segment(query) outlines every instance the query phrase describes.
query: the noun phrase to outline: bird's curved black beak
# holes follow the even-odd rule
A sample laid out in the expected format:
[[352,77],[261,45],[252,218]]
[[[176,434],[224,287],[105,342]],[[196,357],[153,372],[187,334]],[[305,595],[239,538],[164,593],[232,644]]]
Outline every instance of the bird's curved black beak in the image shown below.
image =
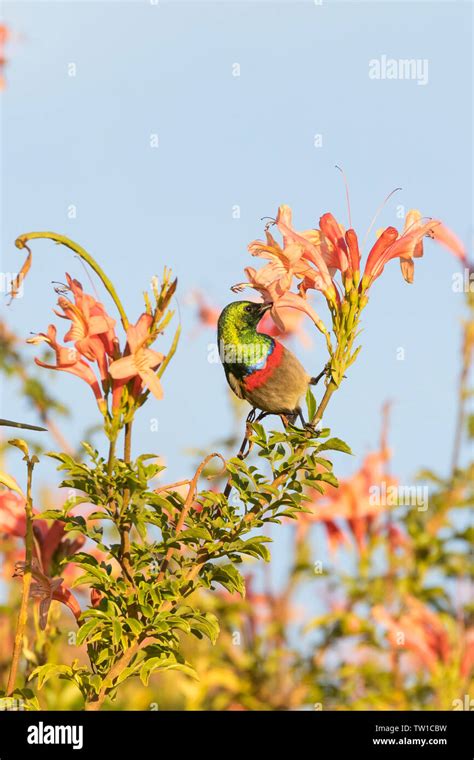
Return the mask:
[[267,311],[273,307],[273,302],[269,302],[271,303],[265,303],[260,305],[259,312],[259,316],[263,316]]

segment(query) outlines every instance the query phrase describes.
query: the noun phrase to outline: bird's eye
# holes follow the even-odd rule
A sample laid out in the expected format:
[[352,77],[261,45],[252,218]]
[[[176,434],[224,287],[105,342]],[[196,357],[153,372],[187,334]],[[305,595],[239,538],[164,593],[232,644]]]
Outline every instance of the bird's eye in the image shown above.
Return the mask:
[[244,311],[248,313],[249,313],[253,311],[253,309],[251,305],[249,305],[244,308]]

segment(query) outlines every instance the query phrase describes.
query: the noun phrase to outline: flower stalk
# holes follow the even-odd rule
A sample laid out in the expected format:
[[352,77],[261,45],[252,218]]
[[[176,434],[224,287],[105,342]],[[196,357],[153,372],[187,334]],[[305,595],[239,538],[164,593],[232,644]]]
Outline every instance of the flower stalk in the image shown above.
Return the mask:
[[38,460],[34,455],[31,459],[26,453],[25,458],[27,465],[27,485],[25,505],[26,526],[25,541],[25,564],[23,576],[22,594],[19,612],[15,634],[12,658],[6,692],[6,696],[10,696],[14,692],[19,664],[23,646],[23,639],[28,616],[28,606],[32,577],[32,566],[34,535],[33,534],[33,512],[32,489],[32,480],[34,467]]
[[31,232],[22,234],[16,239],[15,244],[20,250],[25,248],[28,241],[35,239],[49,239],[68,248],[78,255],[81,259],[87,263],[100,279],[113,300],[119,312],[124,330],[128,330],[129,320],[119,297],[111,281],[100,266],[95,260],[83,247],[66,237],[57,233],[48,231],[46,232]]

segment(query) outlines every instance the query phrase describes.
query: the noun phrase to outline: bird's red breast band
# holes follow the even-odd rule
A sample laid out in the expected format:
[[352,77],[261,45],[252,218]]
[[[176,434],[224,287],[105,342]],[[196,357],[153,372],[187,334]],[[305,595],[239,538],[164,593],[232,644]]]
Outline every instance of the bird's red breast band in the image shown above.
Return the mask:
[[283,345],[277,341],[276,341],[272,352],[268,356],[265,365],[262,369],[254,370],[252,373],[245,377],[244,382],[245,389],[251,391],[265,384],[272,375],[276,368],[280,365],[283,354]]

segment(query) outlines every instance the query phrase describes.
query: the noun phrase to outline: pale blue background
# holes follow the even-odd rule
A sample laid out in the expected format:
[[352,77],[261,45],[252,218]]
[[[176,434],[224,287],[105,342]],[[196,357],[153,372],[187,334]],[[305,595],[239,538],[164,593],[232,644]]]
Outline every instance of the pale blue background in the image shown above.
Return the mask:
[[[243,279],[243,267],[253,263],[245,246],[262,233],[261,216],[274,215],[280,202],[292,205],[297,228],[309,228],[327,210],[347,224],[344,188],[335,164],[343,165],[350,183],[353,223],[362,239],[376,209],[390,190],[401,184],[404,190],[388,203],[376,227],[400,223],[396,216],[397,203],[443,219],[467,243],[471,233],[471,7],[464,3],[277,3],[21,2],[5,4],[6,21],[21,39],[10,45],[3,118],[2,270],[15,271],[21,259],[12,242],[22,231],[50,229],[68,235],[91,251],[114,280],[132,319],[141,312],[141,293],[152,275],[169,264],[178,276],[183,335],[179,351],[164,379],[165,399],[141,411],[136,428],[136,450],[158,452],[169,464],[168,480],[188,477],[193,463],[184,450],[194,446],[208,451],[230,432],[232,420],[222,368],[206,361],[213,334],[205,330],[191,340],[196,315],[184,297],[196,286],[221,306],[233,298],[228,287]],[[412,287],[403,282],[397,262],[392,262],[374,288],[364,317],[363,352],[328,410],[327,423],[350,443],[358,459],[378,442],[381,403],[395,400],[390,438],[394,451],[393,469],[407,485],[422,465],[447,473],[452,442],[463,296],[452,292],[452,276],[460,264],[441,248],[428,241]],[[80,263],[50,242],[33,242],[34,262],[23,299],[12,304],[7,317],[23,335],[46,329],[54,302],[50,280],[63,280],[66,269],[88,285]],[[428,58],[430,83],[423,87],[412,81],[373,81],[368,78],[368,61],[384,54],[397,58]],[[56,392],[74,405],[74,419],[65,426],[73,436],[95,421],[95,405],[89,389],[74,377],[49,373]],[[5,417],[32,419],[32,413],[9,386],[1,408]],[[317,334],[312,351],[294,348],[310,371],[316,374],[325,361],[323,344]],[[358,462],[340,457],[337,472],[348,474]],[[38,470],[38,482],[51,476],[45,461]],[[150,416],[159,419],[159,433],[149,433]],[[150,134],[159,134],[160,148],[149,148]],[[66,217],[69,204],[77,205],[77,219]],[[232,219],[233,204],[241,205],[241,219]],[[316,132],[323,135],[323,148],[312,145]],[[70,62],[77,65],[77,77],[67,76]],[[240,63],[241,76],[232,77],[232,64]],[[397,348],[405,349],[405,361],[397,361]]]

